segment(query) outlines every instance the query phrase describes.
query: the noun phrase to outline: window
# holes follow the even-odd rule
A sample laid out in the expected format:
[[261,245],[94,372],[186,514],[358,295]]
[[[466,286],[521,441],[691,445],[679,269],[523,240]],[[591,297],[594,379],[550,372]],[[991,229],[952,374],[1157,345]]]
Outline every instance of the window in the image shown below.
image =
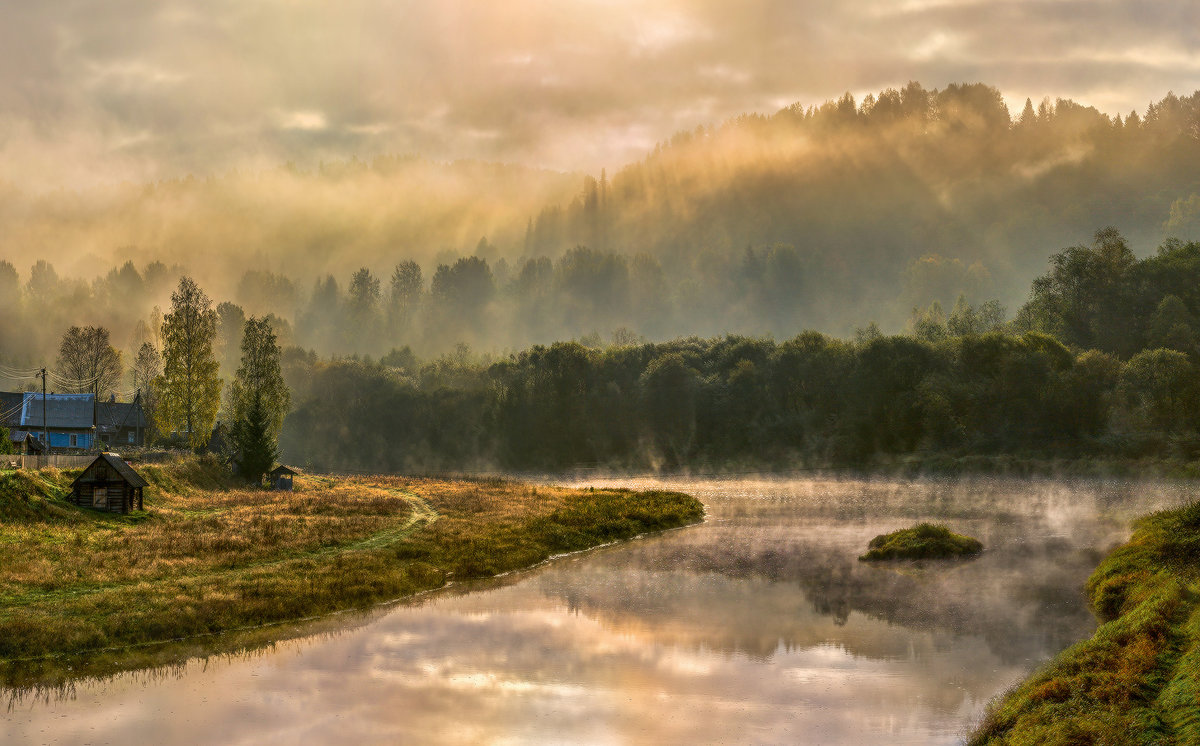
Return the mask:
[[128,439],[128,443],[133,444],[135,441],[135,433],[134,431],[130,431],[127,436]]
[[71,434],[69,437],[69,446],[73,448],[77,446],[77,442],[78,436],[75,434]]

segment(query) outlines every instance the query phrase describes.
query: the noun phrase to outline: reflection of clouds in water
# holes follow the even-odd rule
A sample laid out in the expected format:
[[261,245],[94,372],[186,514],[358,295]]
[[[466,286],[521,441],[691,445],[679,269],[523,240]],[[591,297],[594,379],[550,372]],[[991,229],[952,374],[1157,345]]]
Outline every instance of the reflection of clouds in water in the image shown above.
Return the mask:
[[[134,674],[80,687],[76,700],[18,708],[6,724],[7,743],[148,742],[177,744],[340,743],[696,743],[700,742],[951,743],[980,712],[985,701],[1092,626],[1077,589],[1104,548],[1125,536],[1124,516],[1181,500],[1184,493],[1167,484],[1147,488],[994,480],[964,487],[958,483],[848,482],[691,484],[709,503],[709,524],[559,561],[508,585],[461,595],[439,594],[337,637],[281,643],[276,653],[259,658],[190,665],[182,678],[150,681]],[[989,549],[973,562],[876,567],[854,560],[872,534],[910,523],[915,516],[949,514],[954,525],[982,538]]]

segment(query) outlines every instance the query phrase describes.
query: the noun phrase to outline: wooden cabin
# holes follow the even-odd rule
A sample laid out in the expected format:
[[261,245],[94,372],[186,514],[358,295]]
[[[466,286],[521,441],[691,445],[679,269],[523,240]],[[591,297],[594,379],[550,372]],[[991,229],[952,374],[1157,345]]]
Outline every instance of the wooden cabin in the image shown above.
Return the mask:
[[134,509],[143,510],[143,489],[149,484],[118,455],[111,453],[101,453],[90,465],[85,468],[72,484],[69,500],[77,506],[112,512],[127,513]]
[[293,477],[300,473],[284,465],[280,465],[268,473],[271,480],[272,489],[284,491],[293,491]]

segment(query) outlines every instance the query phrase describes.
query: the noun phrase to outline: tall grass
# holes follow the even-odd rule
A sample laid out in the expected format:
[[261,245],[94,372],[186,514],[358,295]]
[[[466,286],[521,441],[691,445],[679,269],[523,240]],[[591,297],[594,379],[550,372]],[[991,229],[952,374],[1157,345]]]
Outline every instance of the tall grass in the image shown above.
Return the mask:
[[117,516],[75,508],[62,500],[72,473],[7,473],[0,475],[0,656],[0,681],[28,683],[63,675],[53,656],[80,654],[114,656],[114,649],[218,633],[369,605],[444,585],[448,580],[487,577],[540,562],[557,553],[581,549],[699,520],[703,509],[697,500],[679,493],[573,490],[503,481],[449,481],[387,477],[299,477],[293,493],[245,489],[222,474],[214,462],[193,459],[142,470],[148,481],[145,512]]
[[1200,503],[1180,509],[1155,513],[1138,521],[1131,541],[1109,554],[1089,579],[1086,589],[1095,612],[1103,622],[1092,638],[1073,646],[1025,682],[993,704],[970,744],[1200,744],[1200,553]]

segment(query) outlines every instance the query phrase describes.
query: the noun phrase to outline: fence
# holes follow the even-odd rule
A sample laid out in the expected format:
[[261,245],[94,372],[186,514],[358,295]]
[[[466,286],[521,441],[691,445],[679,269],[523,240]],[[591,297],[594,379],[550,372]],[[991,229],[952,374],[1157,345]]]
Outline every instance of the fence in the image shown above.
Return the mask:
[[30,469],[38,469],[48,467],[53,467],[63,469],[82,468],[88,465],[96,458],[96,454],[47,454],[45,455],[0,455],[0,464],[11,468]]

